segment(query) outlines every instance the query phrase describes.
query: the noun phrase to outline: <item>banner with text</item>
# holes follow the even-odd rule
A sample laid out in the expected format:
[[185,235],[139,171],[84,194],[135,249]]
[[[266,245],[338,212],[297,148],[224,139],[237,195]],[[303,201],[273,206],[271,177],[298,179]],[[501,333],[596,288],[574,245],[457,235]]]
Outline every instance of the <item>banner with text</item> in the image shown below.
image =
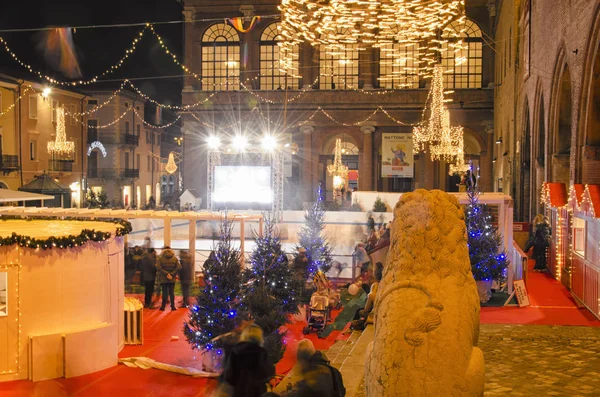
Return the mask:
[[411,133],[382,133],[382,177],[390,177],[413,178],[414,165],[413,162],[413,146]]

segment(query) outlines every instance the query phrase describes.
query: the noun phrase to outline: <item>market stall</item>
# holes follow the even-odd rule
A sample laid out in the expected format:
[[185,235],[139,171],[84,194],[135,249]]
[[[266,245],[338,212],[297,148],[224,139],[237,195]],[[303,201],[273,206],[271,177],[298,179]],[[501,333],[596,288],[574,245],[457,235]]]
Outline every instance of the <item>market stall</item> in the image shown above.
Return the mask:
[[600,280],[600,248],[598,243],[600,239],[600,185],[586,185],[582,192],[581,200],[572,201],[572,218],[571,227],[572,249],[572,295],[592,312],[596,317],[600,318],[600,304],[599,300]]
[[545,205],[546,210],[545,214],[550,224],[552,237],[550,246],[547,252],[547,266],[553,276],[568,287],[570,283],[569,278],[569,271],[565,272],[566,279],[563,281],[563,269],[566,265],[565,258],[569,257],[568,250],[568,218],[569,216],[567,207],[568,199],[566,187],[564,183],[545,182],[542,190],[543,194],[542,201]]
[[0,312],[0,341],[0,381],[23,379],[38,380],[77,376],[101,370],[117,364],[117,354],[124,344],[123,313],[124,285],[123,278],[123,235],[129,231],[128,223],[109,221],[42,219],[20,219],[16,217],[3,216],[0,221],[0,273],[5,289],[3,308]]

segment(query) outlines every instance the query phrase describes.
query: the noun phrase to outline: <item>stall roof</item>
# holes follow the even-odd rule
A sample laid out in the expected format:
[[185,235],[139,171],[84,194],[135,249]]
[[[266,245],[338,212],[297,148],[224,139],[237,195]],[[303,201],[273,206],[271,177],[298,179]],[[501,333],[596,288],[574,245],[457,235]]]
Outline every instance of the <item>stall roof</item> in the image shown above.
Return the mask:
[[566,186],[564,183],[552,182],[546,182],[546,195],[547,193],[546,201],[550,206],[555,208],[562,207],[566,205],[568,201]]
[[594,211],[593,213],[596,218],[600,218],[600,185],[587,185],[587,189],[593,210]]
[[573,186],[575,193],[577,201],[577,204],[580,205],[582,201],[584,192],[585,192],[585,185],[581,184],[574,184]]
[[23,186],[18,189],[21,191],[35,192],[46,193],[58,193],[62,194],[71,192],[70,188],[59,183],[54,180],[47,174],[37,175],[34,180]]
[[14,202],[23,201],[32,201],[49,200],[53,200],[54,196],[27,192],[23,191],[17,191],[5,189],[0,189],[0,203]]

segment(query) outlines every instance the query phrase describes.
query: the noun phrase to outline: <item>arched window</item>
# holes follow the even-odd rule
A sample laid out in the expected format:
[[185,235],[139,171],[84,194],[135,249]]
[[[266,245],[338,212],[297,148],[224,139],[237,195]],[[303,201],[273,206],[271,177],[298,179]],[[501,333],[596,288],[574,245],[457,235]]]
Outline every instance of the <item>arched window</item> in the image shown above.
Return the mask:
[[[319,51],[320,53],[320,63],[319,65],[320,79],[319,89],[347,89],[358,88],[359,52],[358,48],[356,44],[340,44],[339,48],[334,50],[321,47]],[[340,37],[347,35],[347,31],[337,31]]]
[[[442,45],[442,64],[445,73],[444,80],[444,88],[454,89],[465,88],[481,88],[482,84],[482,33],[479,27],[472,21],[467,19],[463,22],[456,21],[450,24],[444,29],[443,36],[449,42]],[[463,48],[455,47],[454,44],[461,42]]]
[[[271,90],[284,89],[286,85],[286,74],[282,67],[280,60],[281,52],[281,47],[276,44],[281,38],[278,33],[278,27],[279,23],[272,23],[263,30],[260,41],[260,88],[263,90]],[[298,46],[294,46],[291,56],[291,69],[287,77],[287,87],[291,89],[298,89],[299,85],[298,70],[298,63],[299,53]]]
[[405,44],[395,43],[393,44],[387,44],[380,47],[380,75],[379,79],[381,88],[391,89],[412,88],[410,89],[418,88],[419,84],[419,80],[418,69],[419,65],[417,43],[411,44]]
[[239,90],[240,55],[240,47],[238,34],[234,28],[224,23],[220,23],[211,26],[207,29],[202,38],[202,86],[204,91],[223,90]]

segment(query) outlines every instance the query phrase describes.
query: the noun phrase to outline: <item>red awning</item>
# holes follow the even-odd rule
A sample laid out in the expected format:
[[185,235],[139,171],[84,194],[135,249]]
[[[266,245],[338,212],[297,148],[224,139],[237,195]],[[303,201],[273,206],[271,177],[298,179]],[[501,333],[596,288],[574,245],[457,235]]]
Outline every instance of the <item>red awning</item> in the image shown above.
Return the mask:
[[600,218],[600,185],[587,185],[587,190],[588,190],[591,203],[591,205],[594,211],[594,215],[596,218]]
[[573,185],[577,201],[577,204],[580,205],[582,201],[584,192],[585,190],[585,185],[581,184],[575,184]]
[[555,208],[562,207],[566,205],[568,201],[567,191],[564,183],[550,182],[546,182],[546,189],[548,197],[547,196],[547,201],[550,205],[550,206]]

